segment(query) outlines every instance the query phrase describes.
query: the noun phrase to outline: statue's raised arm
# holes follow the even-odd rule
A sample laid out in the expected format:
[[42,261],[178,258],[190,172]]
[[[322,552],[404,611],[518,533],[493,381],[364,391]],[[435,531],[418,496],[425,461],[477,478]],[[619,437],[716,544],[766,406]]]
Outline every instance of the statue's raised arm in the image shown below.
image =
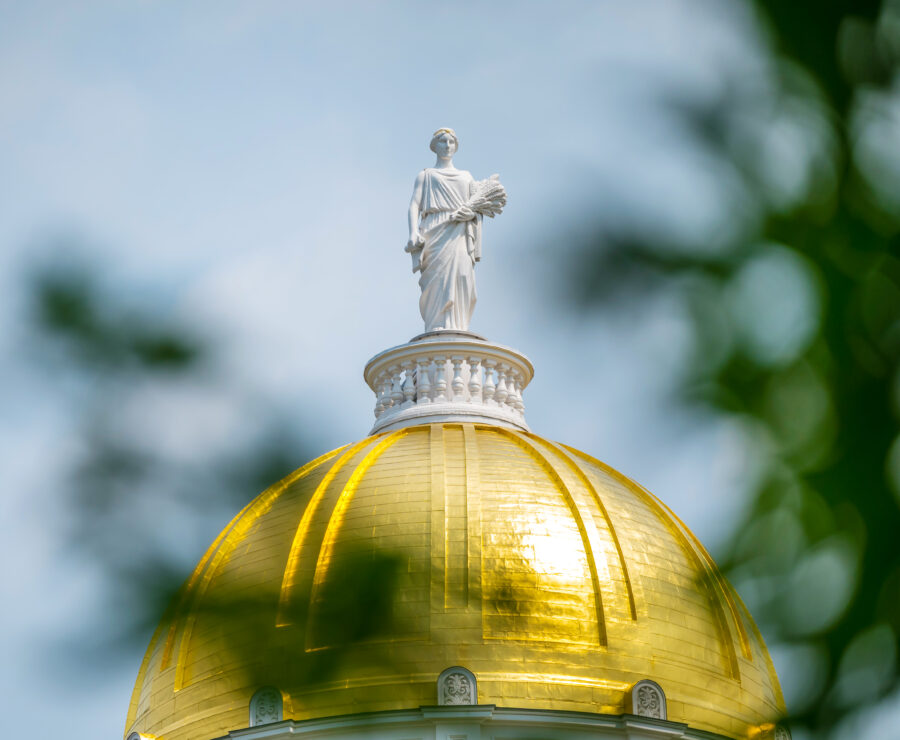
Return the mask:
[[409,238],[406,249],[412,256],[414,272],[420,272],[420,311],[425,323],[425,331],[446,330],[467,331],[476,301],[474,263],[481,259],[481,233],[483,216],[493,217],[501,212],[506,203],[506,193],[496,174],[484,181],[475,181],[469,172],[454,168],[453,157],[458,148],[458,139],[453,129],[441,128],[433,135],[430,147],[437,157],[435,165],[420,172],[416,179],[409,208]]

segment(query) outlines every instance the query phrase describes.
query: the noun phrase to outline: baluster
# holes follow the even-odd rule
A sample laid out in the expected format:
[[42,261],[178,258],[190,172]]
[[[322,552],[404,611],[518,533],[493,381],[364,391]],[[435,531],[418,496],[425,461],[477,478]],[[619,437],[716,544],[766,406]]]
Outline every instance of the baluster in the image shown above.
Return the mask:
[[507,399],[509,394],[506,383],[507,370],[508,365],[504,363],[499,363],[498,370],[498,380],[494,397],[499,406],[505,405]]
[[508,393],[506,401],[507,407],[512,411],[517,412],[517,391],[516,386],[515,371],[511,366],[507,365],[506,368],[506,388]]
[[508,393],[506,404],[510,411],[517,413],[517,396],[515,376],[512,368],[507,368],[506,385]]
[[373,383],[376,396],[376,402],[374,412],[376,419],[380,417],[384,410],[384,405],[385,401],[383,384],[384,372],[383,371],[377,375]]
[[468,360],[470,371],[468,387],[469,393],[469,402],[476,403],[480,401],[479,396],[481,389],[481,383],[479,379],[479,375],[481,359],[477,357],[469,357]]
[[403,370],[405,371],[405,378],[402,387],[402,391],[404,398],[401,408],[408,408],[413,405],[416,392],[416,387],[414,374],[415,370],[415,362],[412,360],[407,360],[402,363]]
[[382,413],[386,411],[393,405],[393,401],[391,398],[391,388],[392,382],[391,375],[389,370],[385,370],[381,375],[382,381]]
[[400,365],[394,365],[389,370],[392,380],[390,395],[392,403],[392,407],[399,407],[403,400],[404,396],[402,389],[401,378],[401,369]]
[[416,358],[417,366],[417,404],[426,404],[431,403],[431,385],[429,375],[429,366],[431,361],[430,357],[425,356]]
[[453,402],[460,402],[465,400],[463,394],[465,390],[465,384],[461,375],[461,367],[464,361],[463,356],[452,356],[451,360],[453,368],[453,378],[451,383],[451,387],[453,392]]
[[434,359],[436,370],[434,388],[434,393],[433,397],[435,402],[445,402],[449,400],[446,394],[447,387],[447,383],[445,375],[446,365],[446,358],[443,356],[436,356]]
[[382,410],[381,397],[379,391],[379,386],[376,377],[373,381],[374,390],[376,397],[376,401],[373,410],[374,415],[376,419],[379,418],[380,414]]
[[521,392],[520,387],[521,377],[517,370],[511,368],[508,378],[508,387],[510,391],[510,395],[507,402],[516,413],[521,413]]
[[519,394],[519,402],[520,412],[524,415],[525,408],[524,399],[524,391],[527,381],[525,374],[520,375]]
[[494,367],[497,361],[490,359],[485,359],[483,362],[484,371],[483,398],[484,405],[495,405],[494,395],[496,388],[493,377]]
[[520,414],[524,414],[524,403],[522,394],[524,381],[523,380],[523,376],[520,371],[516,370],[515,375],[516,409]]

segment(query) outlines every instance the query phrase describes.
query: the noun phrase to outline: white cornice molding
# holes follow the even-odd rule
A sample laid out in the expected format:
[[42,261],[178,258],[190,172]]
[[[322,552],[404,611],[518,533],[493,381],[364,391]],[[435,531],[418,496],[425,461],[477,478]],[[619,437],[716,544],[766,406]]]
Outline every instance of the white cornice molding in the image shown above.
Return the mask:
[[611,715],[564,711],[499,708],[494,705],[468,706],[424,706],[417,709],[366,713],[300,721],[289,720],[256,727],[233,730],[226,735],[210,740],[295,740],[301,736],[306,740],[328,739],[333,740],[386,740],[400,736],[425,740],[481,740],[485,738],[505,736],[504,730],[542,729],[543,733],[551,732],[555,740],[729,740],[725,736],[694,729],[685,724],[627,714]]

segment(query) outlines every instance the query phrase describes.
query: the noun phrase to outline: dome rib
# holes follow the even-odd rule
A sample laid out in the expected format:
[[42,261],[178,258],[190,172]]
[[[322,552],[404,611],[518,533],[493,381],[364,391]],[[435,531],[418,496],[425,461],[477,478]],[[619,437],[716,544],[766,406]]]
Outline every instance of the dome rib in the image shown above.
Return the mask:
[[357,443],[341,448],[344,452],[331,467],[318,485],[306,506],[300,521],[295,531],[281,585],[276,622],[276,628],[289,626],[294,623],[289,617],[290,604],[297,587],[299,579],[298,571],[303,548],[313,517],[318,511],[320,503],[331,484],[347,463],[361,450],[372,443],[378,437],[369,437]]
[[[270,510],[276,501],[292,484],[303,477],[309,472],[338,454],[345,448],[339,448],[323,455],[308,463],[280,482],[265,491],[250,503],[233,519],[207,553],[213,557],[206,559],[206,568],[203,560],[192,578],[202,570],[203,575],[193,588],[193,598],[186,602],[187,608],[180,640],[176,668],[174,690],[179,691],[185,684],[184,676],[188,652],[197,615],[196,606],[205,594],[213,577],[221,564],[229,558],[237,545],[241,542],[255,523]],[[172,626],[174,631],[178,623],[177,614]],[[188,594],[192,585],[189,580]]]
[[[328,519],[319,549],[313,577],[310,599],[310,604],[315,604],[325,581],[328,567],[332,558],[335,540],[343,522],[346,511],[362,478],[379,457],[390,447],[409,433],[409,429],[405,428],[387,434],[364,454],[363,458],[355,467],[340,493]],[[312,645],[311,621],[307,628],[306,651],[322,649],[328,646],[316,646]]]
[[462,426],[463,438],[463,449],[465,469],[465,504],[466,528],[465,534],[466,544],[464,553],[466,570],[465,585],[465,605],[481,604],[483,599],[482,580],[482,507],[480,486],[481,474],[481,459],[475,426],[466,424]]
[[564,446],[552,441],[543,439],[531,433],[529,436],[553,449],[566,463],[573,471],[580,481],[591,494],[606,524],[616,551],[622,572],[628,600],[631,618],[633,621],[637,620],[636,605],[632,581],[629,575],[627,563],[621,545],[619,538],[607,509],[595,486],[575,458]]
[[155,630],[141,663],[134,687],[130,698],[128,710],[126,718],[126,726],[130,726],[134,721],[140,706],[140,701],[151,662],[153,656],[166,624],[165,616]]
[[738,593],[726,581],[726,584],[732,592],[737,603],[749,624],[768,676],[773,694],[773,698],[776,704],[780,706],[784,706],[784,699],[779,680],[772,660],[765,645],[764,639],[751,614]]
[[[266,511],[277,496],[285,489],[286,485],[279,485],[268,490],[260,497],[244,508],[224,531],[219,542],[214,544],[209,557],[197,573],[198,579],[186,592],[190,597],[184,604],[182,612],[173,621],[169,639],[173,641],[180,622],[181,630],[175,666],[174,691],[179,691],[184,685],[184,676],[188,651],[197,617],[196,607],[200,602],[218,566],[242,538],[249,526],[238,528],[248,514],[254,514],[250,522],[254,521]],[[171,657],[170,645],[167,641],[167,648],[160,670],[167,668]]]
[[723,649],[726,660],[726,671],[732,679],[740,683],[741,679],[740,667],[734,645],[733,636],[718,593],[711,587],[709,569],[705,558],[698,554],[692,541],[685,534],[683,530],[684,525],[676,518],[667,507],[641,485],[607,465],[587,454],[564,445],[567,450],[596,466],[625,485],[640,496],[642,500],[657,512],[658,517],[665,523],[697,570],[703,574],[700,585],[707,597],[719,635],[719,642]]
[[238,512],[208,548],[186,582],[181,586],[174,601],[166,611],[151,639],[141,664],[131,698],[127,718],[127,724],[131,724],[138,711],[141,698],[148,675],[150,662],[156,651],[163,633],[167,635],[157,670],[161,671],[169,666],[178,630],[184,616],[188,614],[187,604],[194,603],[194,588],[212,556],[228,533],[253,502],[250,502]]
[[608,637],[600,583],[597,571],[596,553],[603,550],[590,511],[585,509],[574,497],[573,492],[558,473],[546,455],[523,434],[516,431],[499,428],[496,430],[511,439],[536,461],[558,488],[566,502],[578,527],[590,572],[592,581],[597,619],[599,644],[603,647],[608,646]]
[[[666,510],[671,518],[680,528],[684,537],[693,544],[703,564],[707,581],[713,585],[728,606],[733,620],[737,629],[743,657],[752,662],[753,658],[750,647],[749,638],[742,618],[732,595],[732,590],[706,550],[697,538],[678,516],[665,504],[659,501],[659,505]],[[645,488],[644,491],[647,495],[651,495]]]
[[[429,468],[431,492],[431,519],[429,533],[432,550],[432,567],[433,581],[430,585],[430,597],[435,604],[442,604],[444,610],[460,609],[465,610],[471,606],[470,593],[476,593],[480,602],[480,583],[469,588],[474,575],[473,560],[480,564],[480,552],[471,554],[473,527],[477,527],[475,502],[469,499],[470,493],[477,490],[480,475],[477,443],[473,446],[467,437],[465,427],[429,425]],[[454,444],[454,437],[461,438],[462,444]]]
[[195,603],[202,594],[201,579],[206,572],[209,564],[223,542],[241,519],[255,504],[255,499],[242,508],[216,538],[194,570],[185,585],[180,590],[168,632],[161,663],[161,670],[169,666],[180,627],[182,640],[184,636],[184,625],[191,612],[190,606]]
[[208,548],[190,576],[180,589],[175,599],[151,639],[141,665],[129,705],[128,720],[129,725],[137,713],[152,658],[165,631],[166,639],[158,667],[160,672],[170,665],[176,642],[179,646],[174,691],[183,687],[184,663],[195,620],[194,608],[204,594],[215,569],[224,556],[230,553],[241,538],[234,534],[238,524],[252,510],[254,514],[254,521],[264,514],[275,500],[293,483],[324,462],[340,453],[343,447],[328,452],[309,462],[244,506],[223,529]]
[[431,545],[431,574],[429,586],[429,597],[433,603],[441,603],[445,610],[454,597],[460,597],[461,583],[451,584],[450,574],[452,555],[449,541],[448,498],[453,493],[447,485],[444,473],[447,460],[443,426],[428,425],[428,459],[427,470],[430,480],[430,516],[429,537]]

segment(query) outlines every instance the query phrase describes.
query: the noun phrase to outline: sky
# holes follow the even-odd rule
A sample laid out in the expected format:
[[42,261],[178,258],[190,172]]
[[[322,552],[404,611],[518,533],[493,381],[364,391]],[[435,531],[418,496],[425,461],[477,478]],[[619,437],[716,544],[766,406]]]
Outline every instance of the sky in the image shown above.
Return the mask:
[[375,400],[361,378],[366,359],[421,332],[417,284],[405,252],[407,206],[416,172],[432,163],[429,138],[437,127],[454,127],[461,141],[455,164],[481,178],[499,172],[510,198],[504,214],[486,225],[472,330],[528,354],[537,372],[524,396],[531,430],[590,452],[647,486],[673,508],[715,553],[740,513],[752,468],[744,436],[727,424],[683,416],[666,398],[690,345],[680,307],[651,294],[635,312],[604,317],[566,302],[573,241],[592,225],[638,220],[649,232],[725,235],[738,197],[726,173],[675,120],[666,105],[674,100],[703,101],[732,88],[748,96],[764,95],[769,78],[765,34],[743,4],[696,0],[526,3],[57,2],[1,0],[0,17],[0,446],[5,481],[0,499],[0,566],[8,598],[0,616],[6,658],[0,665],[7,731],[34,734],[34,718],[76,740],[120,735],[142,648],[111,664],[73,666],[58,655],[61,639],[94,620],[95,577],[60,544],[66,525],[64,471],[77,450],[70,410],[28,365],[23,274],[39,260],[66,258],[47,246],[62,237],[80,245],[106,279],[168,315],[213,328],[222,339],[223,374],[204,387],[134,389],[126,413],[139,422],[147,443],[178,455],[227,446],[249,434],[257,404],[276,404],[320,452],[366,436]]

